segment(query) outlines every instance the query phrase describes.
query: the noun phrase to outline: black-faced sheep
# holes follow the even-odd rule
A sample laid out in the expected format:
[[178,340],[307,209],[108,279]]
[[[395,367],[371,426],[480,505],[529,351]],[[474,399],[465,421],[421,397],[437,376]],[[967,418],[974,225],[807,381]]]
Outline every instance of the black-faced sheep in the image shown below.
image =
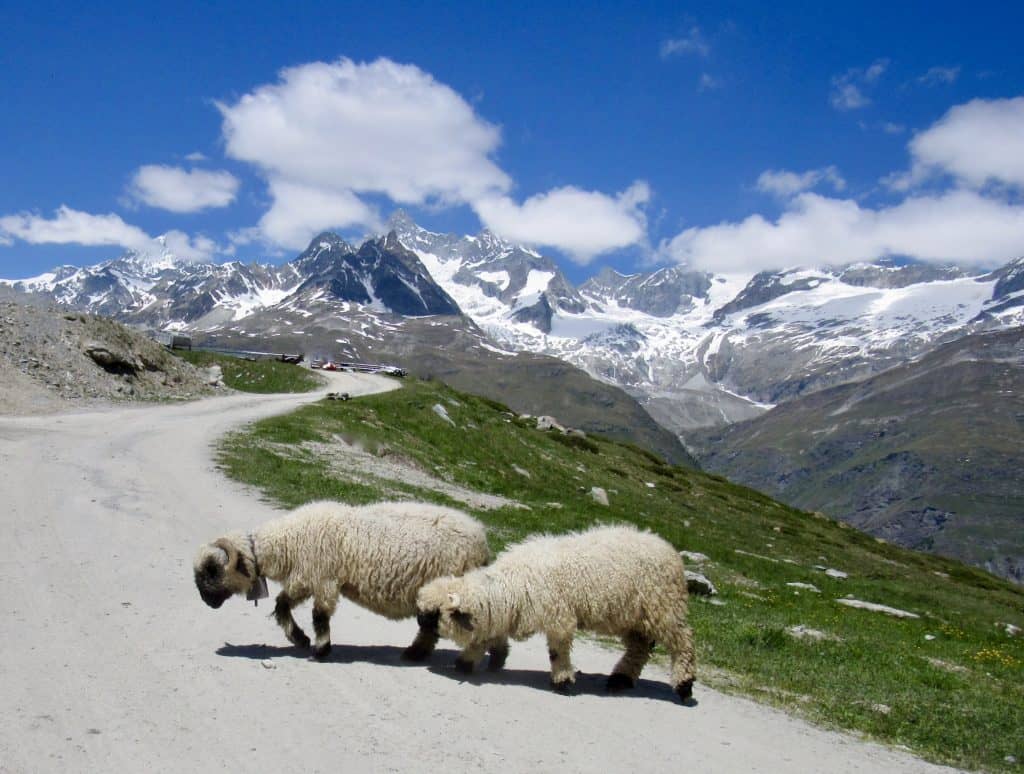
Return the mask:
[[[424,503],[388,502],[360,507],[331,502],[316,502],[301,507],[249,534],[230,534],[200,548],[194,562],[195,583],[204,602],[217,609],[233,594],[254,594],[266,577],[283,585],[276,599],[274,615],[289,641],[300,648],[310,647],[310,639],[293,619],[292,608],[313,597],[314,657],[324,660],[330,651],[330,622],[340,594],[365,608],[394,620],[417,615],[416,596],[422,584],[443,575],[464,573],[485,564],[490,558],[484,527],[470,516],[454,509]],[[414,641],[404,652],[406,659],[425,660],[437,644],[437,610],[417,616],[421,627]]]
[[537,536],[507,549],[489,566],[477,569],[461,577],[443,577],[426,584],[417,595],[420,610],[440,610],[439,632],[464,648],[455,665],[469,672],[491,642],[510,637],[519,641],[541,631],[546,636],[551,664],[551,677],[554,687],[565,690],[576,678],[569,652],[577,629],[620,637],[627,648],[606,684],[611,692],[633,687],[657,642],[663,644],[671,658],[670,684],[684,702],[691,697],[696,665],[690,627],[687,623],[688,593],[683,564],[678,552],[661,537],[629,527],[614,526],[560,536]]

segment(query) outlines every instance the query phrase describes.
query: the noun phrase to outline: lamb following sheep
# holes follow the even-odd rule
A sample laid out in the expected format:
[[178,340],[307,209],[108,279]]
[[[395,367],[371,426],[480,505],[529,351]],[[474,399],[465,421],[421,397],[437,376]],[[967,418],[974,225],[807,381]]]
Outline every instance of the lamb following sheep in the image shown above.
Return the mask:
[[[424,503],[388,502],[360,507],[325,501],[307,504],[249,534],[230,534],[200,548],[194,562],[195,583],[204,602],[217,609],[233,594],[255,594],[266,577],[283,585],[273,614],[290,642],[305,649],[311,645],[308,637],[293,619],[292,608],[313,597],[314,657],[324,660],[330,651],[330,622],[340,594],[366,609],[396,620],[417,614],[416,597],[421,585],[439,576],[465,573],[488,562],[489,552],[483,525],[458,510]],[[420,628],[415,640],[402,654],[408,659],[423,660],[432,652],[438,639],[436,610],[418,616]]]
[[627,650],[613,670],[606,687],[613,692],[634,686],[657,641],[665,647],[671,658],[670,684],[684,702],[691,697],[696,668],[691,631],[687,623],[688,592],[682,560],[676,550],[659,536],[621,525],[565,535],[535,537],[509,548],[489,566],[476,569],[461,577],[443,577],[426,584],[417,595],[420,611],[440,610],[439,632],[464,648],[455,665],[468,672],[490,644],[510,637],[521,640],[541,631],[546,635],[551,663],[551,679],[556,688],[565,689],[576,679],[569,653],[577,628],[620,637]]

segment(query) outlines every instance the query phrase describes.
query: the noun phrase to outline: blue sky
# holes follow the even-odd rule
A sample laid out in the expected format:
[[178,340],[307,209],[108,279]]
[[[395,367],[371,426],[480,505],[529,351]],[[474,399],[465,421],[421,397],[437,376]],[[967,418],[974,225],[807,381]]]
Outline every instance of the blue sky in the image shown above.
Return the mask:
[[211,259],[284,260],[297,254],[312,234],[329,227],[352,238],[376,230],[396,206],[404,206],[424,228],[474,233],[484,226],[552,254],[577,282],[606,264],[627,271],[678,261],[713,270],[749,270],[811,262],[840,263],[896,253],[926,260],[995,264],[1024,253],[1024,62],[1018,51],[1024,11],[1015,3],[450,3],[213,3],[184,7],[107,3],[99,10],[42,2],[0,6],[0,278],[28,277],[58,265],[96,263],[166,232],[175,251]]

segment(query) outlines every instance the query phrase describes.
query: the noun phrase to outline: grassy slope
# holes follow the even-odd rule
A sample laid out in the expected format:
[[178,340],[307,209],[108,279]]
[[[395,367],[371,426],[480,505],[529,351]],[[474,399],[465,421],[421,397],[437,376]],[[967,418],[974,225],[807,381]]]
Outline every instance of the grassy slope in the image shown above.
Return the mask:
[[[402,390],[346,402],[320,402],[287,416],[265,420],[224,440],[220,462],[231,476],[261,487],[268,497],[288,507],[323,496],[362,503],[400,492],[444,503],[444,496],[389,482],[345,479],[304,442],[329,443],[341,437],[383,455],[399,453],[438,476],[469,487],[512,498],[530,507],[476,513],[489,526],[495,549],[535,531],[561,532],[601,522],[628,521],[652,529],[682,549],[704,552],[714,561],[705,571],[720,590],[721,607],[695,598],[691,605],[702,681],[793,709],[814,722],[862,731],[884,741],[903,744],[934,760],[997,770],[1007,767],[1004,756],[1024,754],[1024,640],[1007,636],[995,623],[1024,624],[1024,590],[982,572],[943,558],[910,552],[881,542],[838,523],[784,506],[754,491],[687,468],[666,465],[640,449],[598,438],[578,440],[536,430],[533,422],[514,418],[492,401],[455,392],[440,383],[410,380]],[[920,620],[904,620],[840,606],[834,600],[848,595],[917,612]],[[785,629],[801,623],[836,638],[821,643],[792,638]],[[593,485],[609,491],[610,507],[598,506],[588,494]],[[813,566],[822,564],[848,572],[847,580],[831,579]],[[786,582],[813,583],[822,593],[787,588]],[[456,426],[443,422],[431,408],[442,403]]]
[[238,391],[257,393],[295,393],[310,392],[322,385],[321,377],[306,369],[290,364],[269,360],[251,361],[232,356],[209,352],[176,350],[173,352],[197,367],[221,366],[225,385]]

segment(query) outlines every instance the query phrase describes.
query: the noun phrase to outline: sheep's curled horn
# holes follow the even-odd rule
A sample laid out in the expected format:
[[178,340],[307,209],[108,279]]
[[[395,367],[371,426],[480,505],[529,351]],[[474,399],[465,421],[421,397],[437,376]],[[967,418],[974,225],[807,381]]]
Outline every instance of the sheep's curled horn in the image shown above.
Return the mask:
[[225,551],[227,557],[226,568],[235,568],[248,578],[250,574],[242,561],[240,561],[240,556],[238,551],[231,541],[225,538],[220,538],[213,544]]

